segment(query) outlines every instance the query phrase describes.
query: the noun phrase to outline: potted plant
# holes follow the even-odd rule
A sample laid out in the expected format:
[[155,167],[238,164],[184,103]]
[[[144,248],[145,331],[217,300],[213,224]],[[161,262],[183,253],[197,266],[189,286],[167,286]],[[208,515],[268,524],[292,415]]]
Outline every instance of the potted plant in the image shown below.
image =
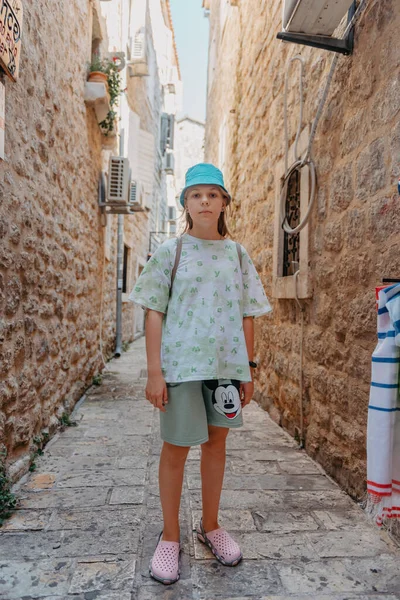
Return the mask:
[[102,60],[96,56],[93,61],[90,65],[89,69],[88,82],[96,82],[105,83],[108,92],[108,70],[109,66],[107,61]]

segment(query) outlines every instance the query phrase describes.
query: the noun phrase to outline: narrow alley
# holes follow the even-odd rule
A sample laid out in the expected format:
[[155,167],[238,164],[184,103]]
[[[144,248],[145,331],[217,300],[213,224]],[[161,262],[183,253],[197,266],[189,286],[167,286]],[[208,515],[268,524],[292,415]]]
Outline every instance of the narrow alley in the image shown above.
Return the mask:
[[236,568],[222,567],[195,537],[193,529],[199,520],[201,505],[198,449],[191,449],[187,464],[181,512],[183,550],[181,556],[181,580],[173,586],[163,586],[150,578],[148,567],[162,525],[158,492],[157,471],[159,449],[158,412],[144,399],[145,367],[144,338],[140,338],[118,359],[111,360],[101,386],[92,386],[76,406],[70,420],[77,423],[54,436],[38,459],[36,471],[23,477],[13,489],[20,501],[19,507],[0,532],[1,561],[0,598],[7,600],[90,600],[151,600],[155,598],[191,600],[235,599],[258,600],[297,598],[348,600],[400,599],[400,550],[389,537],[368,522],[363,512],[296,444],[254,401],[245,410],[245,428],[228,436],[228,460],[221,506],[221,524],[227,526],[241,544],[245,559]]

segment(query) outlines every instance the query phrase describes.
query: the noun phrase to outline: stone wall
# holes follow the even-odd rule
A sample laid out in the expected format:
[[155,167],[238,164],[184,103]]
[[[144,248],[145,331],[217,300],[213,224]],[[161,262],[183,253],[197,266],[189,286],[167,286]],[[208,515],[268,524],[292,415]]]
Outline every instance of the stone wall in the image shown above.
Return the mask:
[[[400,45],[399,38],[400,16],[395,0],[370,0],[356,28],[353,56],[340,58],[315,141],[313,153],[318,172],[318,193],[309,228],[309,254],[313,291],[312,297],[305,302],[303,397],[306,449],[350,494],[361,495],[364,489],[366,460],[365,443],[371,355],[376,343],[376,321],[374,289],[385,277],[399,277],[400,241],[399,237],[400,203],[395,184],[400,173]],[[333,55],[327,52],[280,42],[275,37],[281,29],[281,0],[252,0],[231,8],[223,31],[219,21],[219,0],[211,0],[211,41],[216,44],[214,71],[208,97],[206,140],[206,160],[218,163],[218,132],[224,117],[227,122],[227,182],[233,194],[233,233],[249,250],[262,277],[267,293],[271,297],[275,199],[278,183],[275,166],[283,159],[283,95],[287,60],[299,52],[305,61],[304,91],[305,97],[304,125],[312,123]],[[256,386],[256,398],[284,428],[295,435],[299,428],[300,313],[293,299],[272,299],[273,314],[256,320],[256,353],[260,362]],[[292,68],[288,94],[290,143],[294,140],[299,110],[297,68]]]
[[[99,322],[104,252],[104,233],[97,204],[98,177],[102,164],[100,133],[93,110],[84,104],[84,85],[91,54],[91,5],[88,0],[61,0],[53,11],[46,0],[24,4],[23,42],[20,77],[17,83],[6,82],[6,161],[0,162],[0,439],[7,447],[11,478],[16,479],[29,467],[29,450],[36,450],[30,441],[46,429],[53,433],[63,412],[70,413],[75,403],[101,368],[99,345]],[[115,252],[104,280],[104,320],[108,325],[115,322],[115,298],[108,302],[108,291],[115,287]],[[113,326],[103,328],[105,354],[112,346],[114,333]]]

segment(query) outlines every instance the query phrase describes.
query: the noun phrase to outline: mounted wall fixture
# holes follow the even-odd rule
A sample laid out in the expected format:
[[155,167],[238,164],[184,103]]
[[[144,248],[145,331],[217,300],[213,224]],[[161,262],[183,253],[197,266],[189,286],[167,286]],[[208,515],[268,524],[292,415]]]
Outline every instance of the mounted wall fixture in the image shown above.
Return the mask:
[[142,185],[139,181],[132,180],[129,159],[122,156],[110,156],[109,165],[107,177],[106,178],[102,172],[99,179],[99,206],[103,215],[112,214],[133,214],[137,212],[142,212],[150,210],[146,203],[146,200]]
[[331,37],[339,26],[348,10],[348,23],[350,23],[356,11],[356,0],[283,0],[283,31],[277,34],[277,38],[283,41],[306,45],[347,55],[353,53],[353,31],[347,29],[343,38]]

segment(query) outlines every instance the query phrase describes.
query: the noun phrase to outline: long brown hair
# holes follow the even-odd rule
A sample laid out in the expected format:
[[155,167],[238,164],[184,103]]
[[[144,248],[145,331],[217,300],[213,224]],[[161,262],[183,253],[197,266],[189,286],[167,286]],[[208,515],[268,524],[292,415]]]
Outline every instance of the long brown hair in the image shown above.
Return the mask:
[[[224,195],[225,200],[227,201],[227,205],[225,206],[225,210],[221,212],[218,221],[218,233],[225,238],[226,237],[232,237],[227,223],[228,219],[227,211],[229,206],[229,198]],[[183,224],[183,233],[189,233],[193,226],[193,221],[191,217],[186,209],[186,195],[185,197],[185,206],[181,216],[181,220]]]

